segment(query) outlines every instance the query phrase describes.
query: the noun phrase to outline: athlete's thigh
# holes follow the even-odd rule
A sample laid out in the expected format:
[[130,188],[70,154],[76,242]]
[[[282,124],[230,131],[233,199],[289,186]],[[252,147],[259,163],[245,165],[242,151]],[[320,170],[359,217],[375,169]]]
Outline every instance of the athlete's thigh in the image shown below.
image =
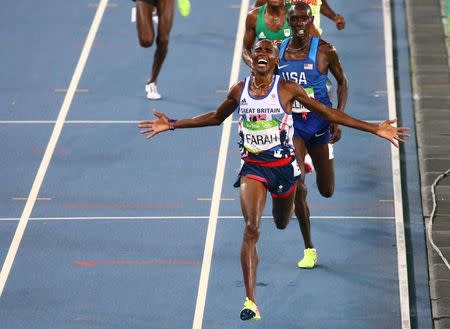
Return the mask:
[[259,225],[259,221],[261,217],[266,203],[267,191],[266,186],[261,182],[257,180],[250,178],[246,176],[242,176],[240,186],[240,195],[241,207],[245,222],[246,221],[256,221],[256,223],[252,222],[247,224],[255,224]]
[[315,144],[308,146],[308,152],[312,159],[316,173],[316,180],[320,193],[325,194],[332,194],[334,189],[334,160],[330,158],[329,148],[328,144]]
[[148,40],[153,43],[154,31],[152,16],[154,6],[150,3],[146,1],[142,0],[136,0],[136,20],[137,28],[139,36],[142,40]]
[[157,5],[158,25],[158,37],[160,38],[164,37],[168,39],[173,23],[175,0],[157,0],[156,7]]

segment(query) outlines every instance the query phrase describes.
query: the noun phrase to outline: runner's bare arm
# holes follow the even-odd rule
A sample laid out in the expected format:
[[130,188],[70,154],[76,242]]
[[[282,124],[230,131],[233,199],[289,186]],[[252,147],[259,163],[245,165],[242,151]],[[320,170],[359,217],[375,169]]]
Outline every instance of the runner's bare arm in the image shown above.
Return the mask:
[[308,96],[304,89],[297,84],[291,81],[285,81],[280,91],[282,101],[285,108],[290,112],[292,108],[292,103],[295,99],[298,101],[311,111],[320,115],[329,121],[359,130],[369,132],[388,140],[398,148],[398,142],[404,142],[406,141],[400,137],[407,137],[411,136],[403,131],[409,130],[409,128],[403,127],[395,127],[391,125],[397,121],[396,119],[386,120],[382,123],[378,125],[372,124],[355,118],[343,112],[330,108]]
[[322,0],[322,4],[320,9],[320,13],[325,16],[327,17],[336,23],[336,27],[339,31],[345,28],[345,18],[339,14],[335,13],[334,11],[329,5],[327,0]]
[[337,109],[344,112],[347,101],[348,95],[348,81],[336,50],[332,45],[327,45],[328,49],[327,48],[328,67],[330,71],[336,80],[337,84],[337,98],[338,102],[337,105]]
[[[339,57],[336,50],[332,45],[327,43],[322,46],[324,50],[324,54],[326,58],[326,65],[336,80],[337,84],[337,106],[336,106],[339,111],[344,111],[348,96],[348,81],[342,66],[340,62]],[[341,138],[342,132],[338,124],[331,123],[331,134],[330,143],[334,143],[338,142]]]
[[248,65],[251,70],[253,65],[252,62],[252,50],[256,37],[255,31],[256,25],[256,21],[259,9],[254,9],[247,14],[246,23],[246,28],[243,40],[243,45],[242,58],[246,65]]
[[150,139],[159,133],[164,131],[185,128],[192,128],[221,125],[227,117],[231,115],[238,106],[238,102],[243,86],[243,82],[241,81],[231,87],[226,98],[218,107],[215,111],[210,112],[191,118],[175,120],[169,119],[166,114],[158,112],[154,109],[153,112],[157,119],[153,120],[144,120],[139,122],[138,126],[141,130],[141,134],[149,135],[145,138]]

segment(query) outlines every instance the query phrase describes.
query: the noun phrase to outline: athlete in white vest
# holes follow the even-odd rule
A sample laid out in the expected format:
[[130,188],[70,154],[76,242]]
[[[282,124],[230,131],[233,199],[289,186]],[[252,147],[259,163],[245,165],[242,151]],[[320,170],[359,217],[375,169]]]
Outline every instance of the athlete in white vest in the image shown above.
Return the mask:
[[323,116],[329,121],[372,133],[388,140],[396,146],[410,135],[405,132],[408,128],[391,126],[396,120],[387,120],[378,125],[356,119],[342,112],[330,108],[308,96],[304,89],[294,82],[281,79],[273,73],[278,60],[278,49],[271,41],[263,40],[256,43],[252,56],[253,61],[254,75],[236,83],[230,89],[226,98],[216,110],[191,118],[175,120],[168,118],[165,114],[154,111],[156,119],[141,121],[138,126],[149,140],[161,132],[169,130],[220,125],[238,109],[239,113],[239,132],[241,139],[241,158],[245,161],[241,171],[240,200],[245,223],[241,251],[241,260],[246,296],[240,315],[241,320],[257,320],[261,318],[256,302],[256,275],[258,260],[258,254],[256,246],[260,232],[260,221],[266,203],[267,191],[272,193],[272,213],[276,227],[280,229],[286,228],[292,216],[297,180],[299,173],[298,167],[292,152],[292,120],[290,115],[294,101],[298,101],[311,111]]

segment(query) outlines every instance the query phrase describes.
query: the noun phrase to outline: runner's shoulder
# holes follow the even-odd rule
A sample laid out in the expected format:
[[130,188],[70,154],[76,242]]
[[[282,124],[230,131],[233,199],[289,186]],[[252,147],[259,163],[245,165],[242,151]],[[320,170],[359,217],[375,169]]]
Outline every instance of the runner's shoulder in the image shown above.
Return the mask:
[[248,12],[247,15],[246,20],[247,24],[255,25],[256,27],[257,17],[258,19],[259,9],[261,7],[256,7]]
[[261,7],[257,7],[252,9],[248,12],[247,16],[250,16],[255,18],[256,19],[259,13]]
[[229,88],[228,94],[227,96],[228,98],[232,98],[236,100],[239,100],[243,89],[245,84],[245,81],[243,80],[237,82]]
[[322,39],[320,39],[319,44],[319,49],[321,52],[332,53],[336,53],[336,48],[330,43]]
[[289,80],[285,80],[287,79],[280,78],[280,83],[279,81],[280,87],[280,91],[282,91],[284,89],[288,90],[292,90],[294,88],[298,88],[298,84],[296,82]]

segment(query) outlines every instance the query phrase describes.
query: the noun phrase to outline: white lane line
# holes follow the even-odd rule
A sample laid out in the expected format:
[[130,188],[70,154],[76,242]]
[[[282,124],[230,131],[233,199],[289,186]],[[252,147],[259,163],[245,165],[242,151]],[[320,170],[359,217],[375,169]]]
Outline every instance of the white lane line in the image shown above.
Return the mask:
[[[223,181],[231,129],[232,121],[232,116],[229,116],[223,124],[223,128],[222,133],[218,160],[210,213],[210,218],[208,224],[203,258],[198,291],[192,329],[201,329],[202,325],[208,285],[216,229]],[[229,87],[236,83],[238,79],[241,60],[243,33],[244,34],[245,21],[249,5],[249,0],[242,0],[238,26],[236,36],[231,73],[230,74]]]
[[[28,198],[22,197],[15,197],[11,198],[11,200],[16,201],[24,201],[28,200]],[[45,197],[37,197],[36,200],[39,201],[51,201],[52,199],[53,198]]]
[[[142,120],[69,120],[64,122],[66,124],[137,124]],[[57,122],[54,120],[0,120],[0,124],[53,124]],[[367,120],[361,119],[367,122],[377,124],[383,122],[382,120]],[[236,124],[239,122],[235,120],[236,121],[232,121],[232,124]]]
[[[68,221],[75,220],[88,221],[117,220],[131,220],[129,221],[138,220],[206,220],[210,218],[210,216],[127,216],[99,216],[95,217],[30,217],[29,221]],[[311,216],[310,219],[341,220],[392,220],[396,217],[382,216]],[[242,221],[243,217],[241,216],[219,216],[216,218],[223,220],[237,220]],[[5,217],[0,219],[0,221],[16,221],[21,218]],[[274,216],[262,216],[262,220],[272,220]],[[296,219],[294,216],[292,219]]]
[[11,269],[22,238],[35,203],[36,199],[44,178],[61,132],[63,125],[83,71],[93,43],[107,4],[109,0],[101,0],[100,2],[90,29],[69,86],[68,91],[65,97],[62,105],[46,150],[40,165],[24,208],[8,252],[0,273],[0,297],[2,294]]
[[[75,90],[76,93],[87,93],[89,90],[85,88],[80,88]],[[62,88],[58,88],[54,90],[55,92],[60,93],[65,93],[69,90],[68,89]]]
[[[391,145],[391,157],[392,167],[393,185],[395,204],[395,213],[397,256],[401,315],[402,329],[411,329],[410,316],[409,291],[408,282],[408,275],[406,251],[403,206],[401,182],[400,163],[400,154],[398,149]],[[397,117],[395,86],[394,77],[394,71],[392,29],[391,4],[390,0],[383,0],[384,35],[385,41],[386,76],[387,86],[389,115],[391,119]]]

